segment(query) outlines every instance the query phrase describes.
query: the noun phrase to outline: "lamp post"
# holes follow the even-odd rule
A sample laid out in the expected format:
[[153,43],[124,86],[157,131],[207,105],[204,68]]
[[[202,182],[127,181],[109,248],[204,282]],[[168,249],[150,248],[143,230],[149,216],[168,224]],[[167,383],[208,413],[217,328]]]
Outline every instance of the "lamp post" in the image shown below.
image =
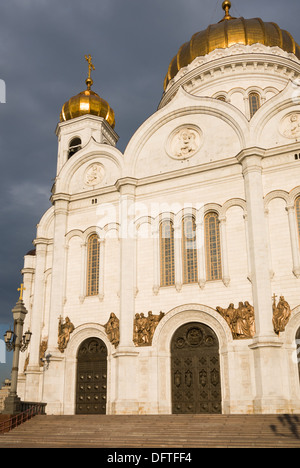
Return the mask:
[[23,285],[21,285],[21,292],[19,300],[12,311],[14,320],[14,331],[8,330],[4,335],[7,351],[13,351],[13,361],[11,377],[11,388],[9,396],[5,399],[3,414],[9,414],[13,415],[19,413],[21,410],[21,401],[17,394],[17,385],[19,365],[20,352],[24,352],[28,347],[31,337],[31,332],[27,331],[23,336],[23,331],[24,321],[27,314],[28,313],[23,302]]

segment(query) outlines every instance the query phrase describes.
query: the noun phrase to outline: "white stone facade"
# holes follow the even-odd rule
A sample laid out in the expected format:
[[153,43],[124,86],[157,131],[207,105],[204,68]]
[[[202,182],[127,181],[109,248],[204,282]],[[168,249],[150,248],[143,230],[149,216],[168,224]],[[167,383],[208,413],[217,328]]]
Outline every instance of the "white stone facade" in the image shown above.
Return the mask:
[[[37,225],[36,256],[25,256],[24,277],[25,289],[24,300],[29,312],[25,326],[32,331],[32,341],[20,367],[18,394],[25,400],[47,402],[47,414],[75,414],[77,354],[82,341],[90,337],[100,338],[108,350],[107,414],[172,414],[171,343],[174,333],[183,324],[197,322],[207,325],[215,332],[219,341],[223,413],[288,413],[300,411],[300,389],[296,349],[296,334],[300,326],[300,266],[299,233],[295,203],[300,191],[300,152],[300,62],[294,55],[258,44],[254,46],[237,46],[197,59],[170,83],[157,111],[136,131],[123,155],[116,147],[117,135],[102,118],[87,115],[59,124],[57,130],[59,144],[57,176],[52,197],[53,205]],[[222,280],[207,281],[203,240],[203,214],[215,211],[219,216],[222,266]],[[253,339],[234,340],[228,325],[215,308],[247,301],[254,306],[256,333]],[[195,214],[197,230],[198,283],[184,284],[182,270],[182,244],[180,236],[183,214]],[[173,219],[175,233],[175,285],[161,288],[159,226],[162,219]],[[133,344],[133,324],[135,313],[165,313],[154,334],[152,346],[138,347]],[[99,294],[88,298],[86,290],[88,236],[95,232],[99,235],[100,250]],[[293,311],[285,332],[275,335],[272,322],[272,294],[285,297]],[[57,348],[59,316],[69,317],[75,328],[64,354]],[[120,320],[120,343],[116,349],[110,342],[104,327],[113,311]],[[251,119],[248,98],[251,91],[259,92],[262,105]],[[81,137],[83,148],[68,160],[68,145],[73,137]],[[190,131],[189,145],[178,146],[179,133],[183,130]],[[40,347],[41,341],[47,341],[46,361],[41,368]],[[95,179],[86,178],[95,168]],[[222,95],[226,101],[216,99]]]

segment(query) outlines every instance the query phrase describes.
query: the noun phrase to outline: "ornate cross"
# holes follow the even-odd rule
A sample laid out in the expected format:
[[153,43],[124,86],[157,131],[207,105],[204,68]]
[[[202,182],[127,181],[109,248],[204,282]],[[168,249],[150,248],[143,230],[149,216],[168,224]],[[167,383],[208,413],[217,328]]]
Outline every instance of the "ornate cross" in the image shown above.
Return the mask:
[[274,292],[273,297],[272,295],[274,305],[276,305],[276,298],[279,297],[275,295],[275,294]]
[[20,295],[19,300],[23,300],[23,293],[26,289],[24,286],[23,282],[20,287],[21,288],[18,288],[19,293],[20,291]]
[[96,69],[95,68],[95,67],[92,62],[92,58],[91,55],[85,55],[85,58],[88,63],[89,67],[89,72],[88,79],[91,79],[91,71]]

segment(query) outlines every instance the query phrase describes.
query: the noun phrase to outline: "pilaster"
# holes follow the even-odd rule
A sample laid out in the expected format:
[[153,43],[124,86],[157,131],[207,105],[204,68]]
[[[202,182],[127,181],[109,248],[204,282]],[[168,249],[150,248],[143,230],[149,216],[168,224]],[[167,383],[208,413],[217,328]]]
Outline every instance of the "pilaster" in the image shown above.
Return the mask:
[[136,237],[134,220],[135,218],[135,191],[138,180],[131,178],[117,180],[116,186],[120,194],[119,211],[121,231],[120,232],[120,253],[121,257],[120,274],[120,341],[119,346],[113,356],[116,361],[115,385],[116,391],[116,399],[112,404],[112,414],[134,414],[138,412],[138,407],[137,382],[138,380],[136,360],[139,354],[133,343],[133,325],[135,309],[136,263]]
[[284,394],[282,380],[284,372],[281,349],[282,345],[274,331],[273,327],[272,290],[270,272],[270,265],[268,241],[268,234],[265,213],[262,174],[262,160],[264,156],[264,150],[257,148],[252,148],[239,153],[238,160],[242,166],[247,207],[249,250],[251,266],[251,277],[256,327],[256,334],[250,347],[253,351],[255,373],[256,395],[253,403],[255,413],[268,413],[288,411],[288,402],[283,398]]
[[36,257],[35,278],[34,291],[35,291],[33,304],[31,314],[31,330],[32,334],[29,352],[29,362],[26,373],[26,378],[25,397],[27,401],[39,401],[40,378],[42,374],[39,361],[40,349],[41,334],[44,305],[44,278],[48,240],[40,237],[34,241],[36,248]]

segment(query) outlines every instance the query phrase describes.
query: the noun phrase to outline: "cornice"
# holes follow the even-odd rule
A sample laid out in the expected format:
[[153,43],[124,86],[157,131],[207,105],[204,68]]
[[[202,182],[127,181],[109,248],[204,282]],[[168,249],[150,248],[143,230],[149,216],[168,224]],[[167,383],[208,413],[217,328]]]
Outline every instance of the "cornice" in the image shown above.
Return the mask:
[[[170,81],[169,85],[160,102],[158,109],[164,107],[173,97],[177,92],[180,87],[184,87],[190,94],[194,89],[210,81],[210,83],[220,78],[215,76],[217,72],[221,73],[223,80],[225,75],[230,73],[235,80],[239,74],[238,68],[241,64],[241,70],[244,76],[246,72],[266,75],[268,74],[280,76],[286,80],[293,79],[300,74],[300,61],[292,54],[287,53],[276,47],[268,47],[256,44],[252,46],[235,45],[228,49],[219,49],[210,53],[204,57],[198,57],[188,66],[180,70],[174,79]],[[258,64],[263,64],[263,70],[259,69]]]

